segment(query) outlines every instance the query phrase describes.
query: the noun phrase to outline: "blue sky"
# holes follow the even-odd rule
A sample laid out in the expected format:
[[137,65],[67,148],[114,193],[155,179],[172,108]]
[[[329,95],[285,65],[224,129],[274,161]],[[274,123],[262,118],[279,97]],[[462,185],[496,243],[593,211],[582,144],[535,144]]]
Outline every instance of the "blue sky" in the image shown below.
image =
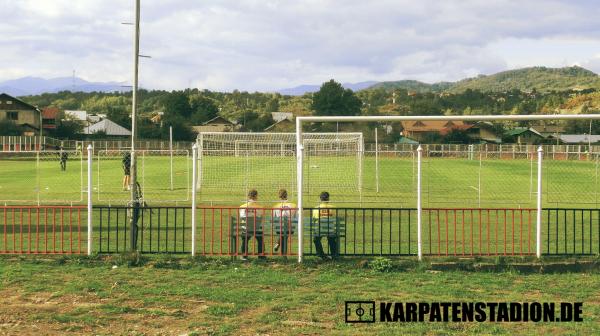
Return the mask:
[[[344,82],[414,79],[430,82],[446,80],[452,81],[479,74],[488,74],[512,68],[537,65],[555,67],[578,64],[600,74],[600,7],[596,1],[478,1],[298,0],[279,1],[263,0],[212,1],[172,0],[142,0],[142,28],[141,53],[151,55],[153,59],[141,59],[140,82],[146,88],[173,89],[196,87],[204,89],[266,91],[306,84],[318,84],[331,78]],[[53,77],[70,76],[73,70],[85,80],[130,82],[132,61],[132,27],[120,24],[133,20],[133,0],[0,0],[0,9],[3,19],[0,23],[0,81],[26,76]]]

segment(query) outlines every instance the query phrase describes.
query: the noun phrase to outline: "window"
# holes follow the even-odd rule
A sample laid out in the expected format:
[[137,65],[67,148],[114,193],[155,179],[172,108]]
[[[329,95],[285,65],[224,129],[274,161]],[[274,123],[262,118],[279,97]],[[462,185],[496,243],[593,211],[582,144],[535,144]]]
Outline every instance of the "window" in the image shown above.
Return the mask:
[[15,121],[19,120],[18,119],[18,112],[12,111],[8,111],[6,117],[7,115],[7,119]]
[[6,104],[10,105],[14,103],[13,102],[9,100],[5,102],[7,103]]

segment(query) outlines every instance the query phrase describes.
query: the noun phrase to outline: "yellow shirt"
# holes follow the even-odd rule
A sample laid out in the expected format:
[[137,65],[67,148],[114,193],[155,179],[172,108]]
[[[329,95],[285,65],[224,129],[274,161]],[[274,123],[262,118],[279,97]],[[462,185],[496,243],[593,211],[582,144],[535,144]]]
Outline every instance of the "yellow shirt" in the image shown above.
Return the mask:
[[250,200],[245,203],[241,205],[240,206],[240,212],[239,216],[245,218],[249,216],[258,216],[263,214],[261,213],[256,211],[252,211],[252,210],[248,211],[247,209],[252,208],[257,209],[261,209],[264,207],[256,201]]
[[311,216],[313,220],[317,220],[320,218],[326,217],[330,217],[334,216],[335,212],[336,211],[328,210],[336,207],[334,205],[328,202],[321,202],[317,207],[317,208],[312,210],[312,214]]
[[281,202],[277,203],[273,206],[273,217],[292,217],[296,215],[296,210],[297,206],[295,203],[289,202],[286,200],[282,200]]

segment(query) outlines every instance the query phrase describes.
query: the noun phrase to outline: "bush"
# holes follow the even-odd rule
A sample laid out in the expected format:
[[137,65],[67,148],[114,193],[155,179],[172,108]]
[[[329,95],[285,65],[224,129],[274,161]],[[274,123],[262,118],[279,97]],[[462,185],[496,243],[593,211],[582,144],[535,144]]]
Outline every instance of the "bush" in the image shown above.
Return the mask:
[[381,257],[376,257],[370,264],[371,269],[378,272],[391,272],[393,269],[393,265],[391,260],[387,258]]

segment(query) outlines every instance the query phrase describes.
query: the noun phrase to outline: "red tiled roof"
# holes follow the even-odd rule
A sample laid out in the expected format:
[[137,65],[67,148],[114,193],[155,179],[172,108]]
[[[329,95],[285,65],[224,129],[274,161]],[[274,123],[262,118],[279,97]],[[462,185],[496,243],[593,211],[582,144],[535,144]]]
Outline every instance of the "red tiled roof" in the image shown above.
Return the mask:
[[49,107],[42,109],[42,118],[45,119],[55,119],[57,118],[59,113],[59,109],[57,108],[52,107]]

